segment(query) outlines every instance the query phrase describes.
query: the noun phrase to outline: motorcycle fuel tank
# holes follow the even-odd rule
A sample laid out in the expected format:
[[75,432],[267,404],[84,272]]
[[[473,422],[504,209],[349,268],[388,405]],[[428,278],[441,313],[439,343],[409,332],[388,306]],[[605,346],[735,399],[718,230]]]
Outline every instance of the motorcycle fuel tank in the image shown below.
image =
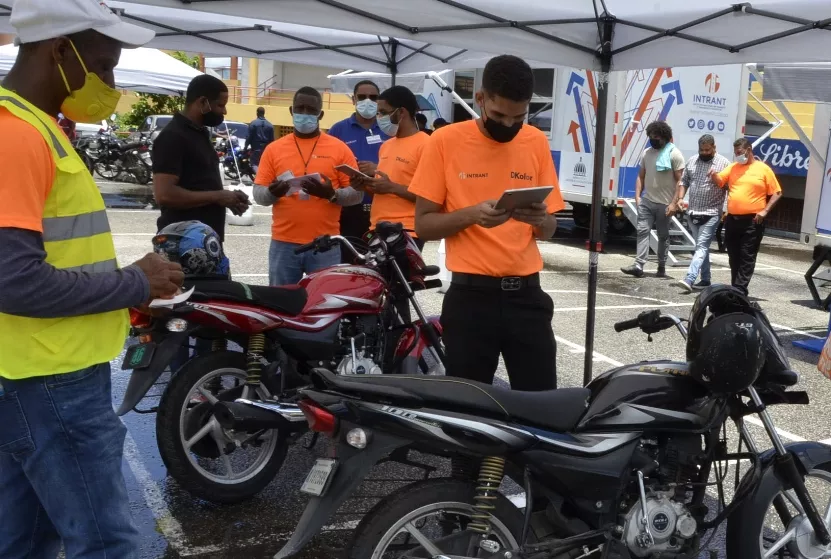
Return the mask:
[[381,274],[368,267],[353,265],[337,265],[309,275],[302,279],[300,284],[308,293],[307,303],[303,311],[303,315],[338,313],[375,313],[381,308],[386,287],[386,282]]
[[647,432],[673,431],[703,431],[718,414],[722,407],[722,402],[711,394],[705,387],[690,376],[686,362],[654,361],[623,366],[606,372],[593,380],[588,386],[591,392],[586,413],[578,425],[575,433],[635,431]]

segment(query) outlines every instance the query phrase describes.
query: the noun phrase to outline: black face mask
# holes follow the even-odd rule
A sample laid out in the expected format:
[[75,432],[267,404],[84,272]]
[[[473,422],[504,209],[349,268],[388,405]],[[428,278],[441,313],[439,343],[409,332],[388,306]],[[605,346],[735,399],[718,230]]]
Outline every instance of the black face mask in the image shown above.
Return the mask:
[[203,112],[203,125],[207,127],[216,127],[220,125],[224,120],[224,115],[214,112],[211,108],[209,102],[208,107],[208,112]]
[[503,124],[493,120],[488,117],[483,108],[483,113],[486,118],[484,121],[484,127],[493,140],[500,143],[507,143],[513,140],[518,135],[523,123],[519,122],[511,126],[507,126]]
[[703,162],[708,162],[710,161],[714,158],[714,154],[705,155],[701,154],[699,154],[699,160]]
[[649,142],[651,147],[654,149],[661,149],[663,148],[665,144],[664,144],[663,140],[650,138]]

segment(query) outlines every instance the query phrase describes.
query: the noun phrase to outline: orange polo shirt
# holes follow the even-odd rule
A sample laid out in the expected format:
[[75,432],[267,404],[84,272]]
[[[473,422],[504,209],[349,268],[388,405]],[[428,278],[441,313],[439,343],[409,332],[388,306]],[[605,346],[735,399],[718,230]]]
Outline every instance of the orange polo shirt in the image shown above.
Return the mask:
[[[466,121],[444,127],[434,132],[425,148],[409,190],[418,196],[443,206],[444,212],[453,212],[490,200],[498,200],[505,190],[543,186],[555,186],[546,201],[549,214],[564,208],[547,136],[532,126],[524,125],[515,139],[508,143],[502,144],[485,137],[479,129],[476,121]],[[531,275],[542,270],[543,263],[530,225],[511,219],[503,225],[489,229],[474,225],[446,239],[446,264],[449,271],[498,277]]]
[[[347,145],[338,139],[322,132],[317,138],[302,139],[290,134],[270,143],[263,152],[255,181],[258,185],[267,186],[286,171],[291,171],[295,177],[315,173],[330,178],[335,189],[349,186],[349,177],[334,169],[343,163],[357,169],[356,159]],[[308,243],[321,235],[339,235],[341,206],[314,196],[301,200],[297,192],[276,201],[272,208],[272,239],[279,241],[298,244]]]
[[0,160],[7,164],[2,165],[3,171],[0,177],[0,199],[4,200],[0,206],[0,227],[23,229],[43,233],[42,223],[45,203],[51,191],[55,178],[56,170],[51,151],[42,135],[35,127],[0,107],[0,129],[3,133],[0,137]]
[[[392,182],[409,187],[417,168],[424,148],[430,137],[421,131],[414,135],[404,138],[391,138],[382,144],[379,154],[379,162],[376,169],[387,174]],[[415,204],[394,194],[374,194],[371,209],[371,228],[375,229],[378,222],[385,221],[394,223],[401,222],[407,231],[414,231],[415,209]]]
[[750,163],[744,165],[734,162],[714,177],[714,181],[723,188],[727,186],[729,190],[727,205],[728,215],[754,215],[766,208],[768,197],[781,192],[781,187],[772,169],[765,163],[757,159]]

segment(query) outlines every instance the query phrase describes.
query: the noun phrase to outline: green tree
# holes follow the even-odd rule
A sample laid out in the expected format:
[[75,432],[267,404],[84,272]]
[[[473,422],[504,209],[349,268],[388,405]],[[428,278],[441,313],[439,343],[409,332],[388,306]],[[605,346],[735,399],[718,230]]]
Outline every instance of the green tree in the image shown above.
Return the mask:
[[[159,94],[154,94],[138,93],[138,101],[134,104],[129,112],[123,115],[120,121],[127,126],[140,126],[148,116],[156,114],[172,114],[183,109],[185,100],[184,96],[175,96]],[[171,51],[167,53],[194,68],[198,68],[199,61],[198,56],[191,56],[184,52],[180,51]]]

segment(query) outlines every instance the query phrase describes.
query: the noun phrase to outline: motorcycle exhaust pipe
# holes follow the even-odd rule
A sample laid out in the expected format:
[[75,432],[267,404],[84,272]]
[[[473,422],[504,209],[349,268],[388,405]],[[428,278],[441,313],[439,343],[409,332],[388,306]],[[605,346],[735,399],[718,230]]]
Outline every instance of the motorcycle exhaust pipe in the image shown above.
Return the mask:
[[252,401],[245,399],[238,399],[233,402],[217,402],[213,409],[215,417],[223,428],[228,429],[251,432],[262,430],[276,429],[286,432],[291,432],[304,429],[307,425],[306,419],[302,411],[298,406],[274,401]]

